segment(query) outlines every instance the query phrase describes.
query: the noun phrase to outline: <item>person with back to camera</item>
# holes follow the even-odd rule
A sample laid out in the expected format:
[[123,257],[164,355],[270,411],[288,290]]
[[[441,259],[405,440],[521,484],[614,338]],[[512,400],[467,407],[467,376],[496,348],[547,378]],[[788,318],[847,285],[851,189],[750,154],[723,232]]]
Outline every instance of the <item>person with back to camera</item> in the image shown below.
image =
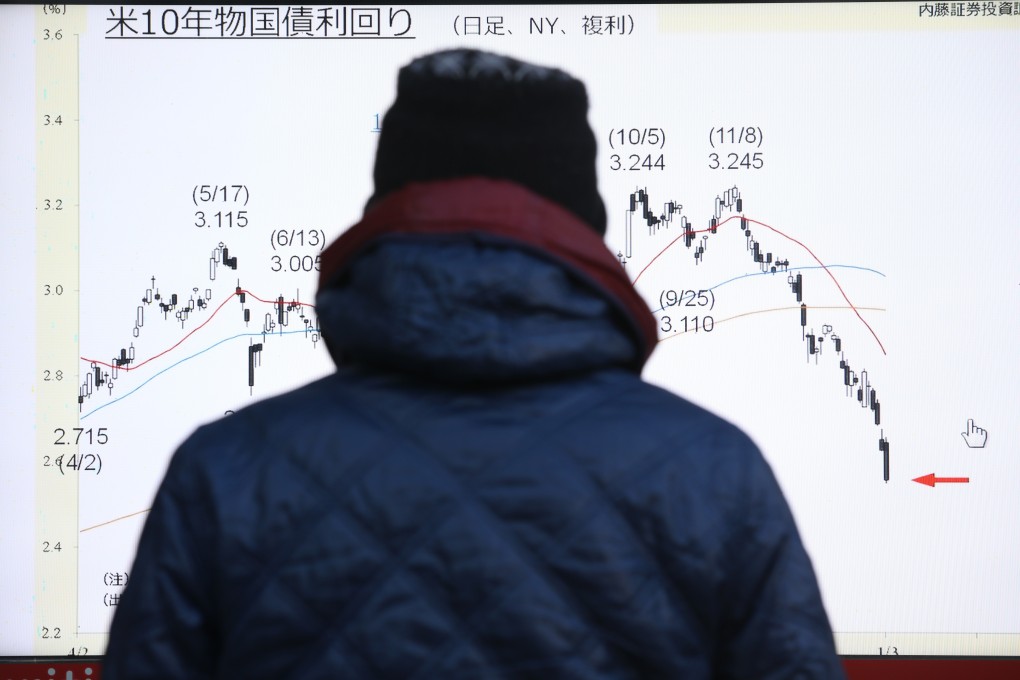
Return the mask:
[[658,340],[655,320],[604,243],[606,213],[596,185],[596,147],[584,84],[561,71],[482,52],[455,49],[418,58],[400,70],[396,101],[385,116],[374,169],[375,191],[361,220],[324,251],[316,306],[337,373],[198,429],[175,453],[145,526],[131,577],[113,621],[103,678],[331,678],[495,679],[500,678],[835,678],[843,676],[812,568],[776,479],[756,446],[737,427],[640,379],[640,370]]

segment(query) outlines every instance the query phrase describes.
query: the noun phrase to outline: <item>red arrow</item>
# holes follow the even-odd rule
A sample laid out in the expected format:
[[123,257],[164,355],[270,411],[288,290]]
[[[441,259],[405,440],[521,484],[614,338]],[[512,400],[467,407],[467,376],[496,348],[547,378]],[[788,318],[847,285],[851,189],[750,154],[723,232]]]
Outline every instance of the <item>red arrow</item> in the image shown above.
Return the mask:
[[913,481],[933,487],[938,483],[969,483],[970,481],[969,477],[936,477],[934,473],[933,473],[913,479]]

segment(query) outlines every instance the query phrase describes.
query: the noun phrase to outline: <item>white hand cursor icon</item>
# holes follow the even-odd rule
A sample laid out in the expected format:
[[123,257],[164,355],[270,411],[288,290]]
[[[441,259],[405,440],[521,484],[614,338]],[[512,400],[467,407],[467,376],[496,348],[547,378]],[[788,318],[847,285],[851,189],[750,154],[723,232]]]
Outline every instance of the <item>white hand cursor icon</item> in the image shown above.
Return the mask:
[[966,443],[969,448],[984,448],[987,442],[988,434],[986,430],[975,425],[974,420],[970,418],[967,423],[967,429],[961,433]]

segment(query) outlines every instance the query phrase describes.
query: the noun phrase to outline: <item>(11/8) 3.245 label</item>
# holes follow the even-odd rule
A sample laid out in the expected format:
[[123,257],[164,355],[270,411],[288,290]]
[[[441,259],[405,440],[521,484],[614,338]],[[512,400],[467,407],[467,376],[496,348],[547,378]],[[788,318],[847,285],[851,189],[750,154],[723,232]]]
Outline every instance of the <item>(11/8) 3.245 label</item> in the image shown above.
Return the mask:
[[717,126],[710,129],[708,139],[711,150],[708,154],[708,168],[714,170],[761,170],[764,166],[764,153],[761,149],[764,137],[763,129],[756,126]]
[[737,153],[733,152],[722,154],[711,152],[708,156],[708,168],[714,170],[755,170],[762,169],[764,165],[763,152],[757,152]]

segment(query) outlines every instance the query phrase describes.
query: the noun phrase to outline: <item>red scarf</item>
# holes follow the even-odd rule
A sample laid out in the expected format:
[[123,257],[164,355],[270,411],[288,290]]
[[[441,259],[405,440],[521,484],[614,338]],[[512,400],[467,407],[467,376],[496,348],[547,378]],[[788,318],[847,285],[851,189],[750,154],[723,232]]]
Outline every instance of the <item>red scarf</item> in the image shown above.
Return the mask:
[[359,252],[380,237],[395,235],[473,235],[520,244],[537,253],[560,262],[592,283],[622,312],[643,349],[639,369],[657,344],[657,324],[647,305],[634,288],[619,262],[606,247],[599,235],[570,211],[513,182],[479,177],[464,178],[410,184],[387,195],[366,212],[362,220],[345,232],[325,250],[321,256],[319,286],[324,288],[339,275]]

